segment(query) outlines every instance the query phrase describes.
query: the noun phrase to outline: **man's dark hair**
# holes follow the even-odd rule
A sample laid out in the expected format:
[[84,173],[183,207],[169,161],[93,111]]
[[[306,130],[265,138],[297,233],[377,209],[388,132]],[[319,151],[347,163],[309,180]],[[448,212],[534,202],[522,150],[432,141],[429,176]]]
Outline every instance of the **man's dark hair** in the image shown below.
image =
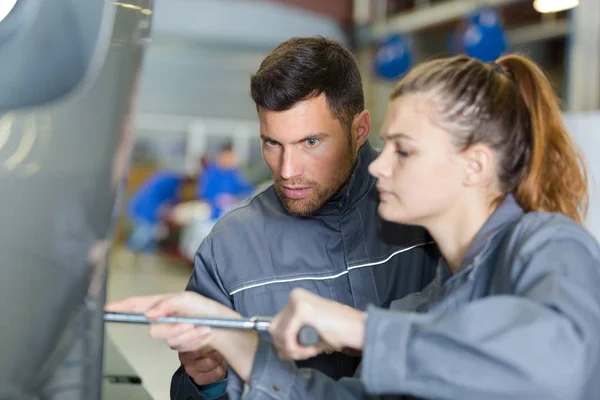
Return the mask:
[[234,149],[233,142],[231,141],[226,141],[226,142],[222,144],[220,148],[220,152],[232,152]]
[[352,54],[339,43],[323,37],[291,38],[277,46],[262,62],[256,74],[251,77],[251,95],[257,107],[273,111],[286,111],[299,102],[325,94],[330,111],[342,124],[345,128],[349,129],[355,116],[364,110],[364,97],[359,69],[356,61]]

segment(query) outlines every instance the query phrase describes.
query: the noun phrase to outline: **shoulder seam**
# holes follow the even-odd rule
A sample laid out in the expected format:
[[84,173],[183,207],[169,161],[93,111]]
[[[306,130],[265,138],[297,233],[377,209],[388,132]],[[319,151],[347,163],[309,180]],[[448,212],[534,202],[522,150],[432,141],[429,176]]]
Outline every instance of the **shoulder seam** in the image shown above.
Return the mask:
[[206,238],[212,237],[215,230],[224,220],[229,214],[241,209],[245,208],[250,206],[254,200],[264,193],[274,185],[271,183],[242,202],[228,211],[223,215],[219,219],[215,224],[209,233]]

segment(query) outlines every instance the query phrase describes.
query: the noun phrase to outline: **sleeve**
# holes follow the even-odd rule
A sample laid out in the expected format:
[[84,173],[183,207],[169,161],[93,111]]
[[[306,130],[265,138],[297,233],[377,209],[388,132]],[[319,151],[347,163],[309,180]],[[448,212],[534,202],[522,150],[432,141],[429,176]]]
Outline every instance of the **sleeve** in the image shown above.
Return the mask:
[[[233,309],[233,302],[221,282],[214,257],[212,237],[208,236],[201,244],[194,261],[194,270],[185,291],[193,291],[219,302]],[[227,378],[212,385],[198,386],[186,373],[181,365],[172,378],[170,391],[172,400],[202,399],[202,400],[225,399],[227,395],[225,389],[229,394],[230,398],[240,398],[243,388],[243,383],[233,370],[229,368]]]
[[218,271],[214,255],[213,236],[209,234],[202,242],[194,258],[194,269],[185,291],[194,291],[206,297],[219,302],[230,308],[234,308],[232,299],[229,295],[222,282]]
[[218,188],[217,186],[218,182],[215,178],[216,171],[212,167],[208,167],[204,172],[202,176],[199,180],[198,187],[198,193],[199,197],[211,203],[213,202],[215,198],[218,193]]
[[140,195],[139,190],[132,194],[128,200],[127,204],[125,208],[126,215],[129,219],[133,219],[137,218],[138,214],[138,207],[140,200]]
[[520,267],[508,271],[507,278],[512,286],[514,295],[494,295],[443,311],[424,314],[407,314],[369,308],[366,326],[366,336],[363,357],[363,381],[368,393],[399,393],[428,398],[461,399],[571,399],[590,398],[597,388],[590,390],[599,374],[600,290],[599,258],[596,246],[588,246],[583,240],[556,237],[531,248],[514,262]]
[[289,400],[312,399],[345,400],[360,399],[364,400],[377,398],[367,396],[359,378],[342,378],[338,382],[316,370],[310,369],[299,369],[293,361],[280,359],[271,343],[263,339],[259,343],[254,361],[249,390],[243,400],[270,400],[284,399]]

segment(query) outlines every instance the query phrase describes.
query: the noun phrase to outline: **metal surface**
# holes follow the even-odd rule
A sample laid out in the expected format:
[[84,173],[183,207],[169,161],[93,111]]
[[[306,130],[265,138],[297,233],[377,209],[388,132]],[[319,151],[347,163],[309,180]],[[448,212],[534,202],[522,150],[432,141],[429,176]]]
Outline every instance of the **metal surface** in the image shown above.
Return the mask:
[[130,0],[126,2],[63,0],[19,0],[14,10],[0,25],[0,137],[0,252],[0,399],[100,399],[102,386],[103,308],[105,298],[107,253],[111,243],[118,196],[126,171],[133,141],[132,114],[144,42],[150,31],[152,0]]
[[[165,317],[154,319],[150,319],[142,314],[120,313],[110,313],[108,312],[103,315],[106,322],[128,323],[137,324],[186,323],[194,325],[228,329],[254,330],[264,332],[268,331],[271,325],[271,318],[258,316],[246,319],[206,318],[182,317]],[[303,326],[298,335],[298,339],[299,343],[305,346],[314,346],[320,341],[317,330],[309,326]]]
[[251,319],[227,319],[205,318],[179,317],[166,317],[155,319],[150,319],[141,314],[113,313],[104,313],[104,320],[107,322],[127,323],[138,324],[162,324],[185,323],[195,325],[219,328],[253,330],[257,329],[257,324],[255,320]]

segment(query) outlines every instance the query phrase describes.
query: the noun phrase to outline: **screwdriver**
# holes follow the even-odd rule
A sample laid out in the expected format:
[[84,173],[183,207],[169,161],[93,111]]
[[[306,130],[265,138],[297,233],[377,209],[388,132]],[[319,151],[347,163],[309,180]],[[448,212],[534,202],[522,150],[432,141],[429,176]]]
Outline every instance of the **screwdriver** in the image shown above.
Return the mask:
[[[104,321],[109,322],[141,324],[170,323],[184,323],[201,326],[230,329],[252,330],[260,332],[267,332],[273,320],[269,317],[262,317],[256,316],[251,318],[241,319],[208,318],[176,317],[165,317],[154,319],[148,319],[144,314],[118,313],[106,312],[104,315]],[[304,346],[312,346],[317,345],[320,339],[317,331],[313,327],[305,326],[300,329],[298,336],[298,342]]]

